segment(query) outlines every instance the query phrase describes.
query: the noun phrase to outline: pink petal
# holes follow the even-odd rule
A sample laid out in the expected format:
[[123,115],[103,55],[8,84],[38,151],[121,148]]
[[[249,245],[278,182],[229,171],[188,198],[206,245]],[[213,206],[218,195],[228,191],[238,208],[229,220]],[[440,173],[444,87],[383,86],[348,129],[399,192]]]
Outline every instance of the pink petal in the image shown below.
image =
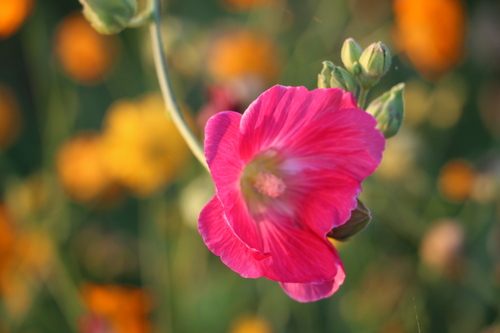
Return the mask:
[[244,165],[242,160],[239,156],[239,139],[240,135],[239,128],[241,118],[241,114],[229,111],[225,111],[217,114],[210,118],[205,128],[205,154],[215,185],[216,194],[220,201],[228,218],[228,222],[235,233],[241,237],[251,248],[259,248],[260,244],[256,232],[255,226],[251,219],[246,207],[242,202],[240,184],[240,178]]
[[286,146],[289,136],[293,136],[296,131],[305,128],[310,120],[322,113],[338,109],[341,103],[344,92],[339,89],[328,89],[316,90],[316,92],[324,92],[317,94],[310,92],[304,87],[287,87],[276,85],[260,95],[258,99],[251,104],[243,116],[241,124],[241,143],[251,142],[251,144],[241,144],[241,155],[245,162],[249,162],[256,154],[272,147],[279,149]]
[[353,94],[349,92],[348,92],[343,95],[342,100],[339,106],[339,110],[346,109],[358,109],[357,102]]
[[333,247],[326,239],[311,231],[300,222],[289,216],[279,216],[272,211],[261,216],[253,216],[258,228],[263,244],[263,250],[271,255],[268,259],[259,262],[262,276],[272,280],[283,282],[312,283],[321,283],[325,281],[333,279],[337,273],[338,264],[340,262]]
[[213,253],[219,256],[226,265],[244,277],[257,277],[262,276],[275,281],[296,282],[321,282],[332,279],[337,273],[337,267],[340,262],[332,245],[325,239],[286,220],[286,217],[274,217],[273,221],[257,220],[259,239],[262,245],[260,249],[252,248],[236,234],[228,221],[232,214],[225,214],[218,198],[214,197],[201,212],[199,220],[199,230],[206,244]]
[[300,178],[291,179],[288,183],[290,184],[289,201],[294,203],[296,218],[301,221],[308,228],[319,236],[324,238],[329,231],[335,226],[341,225],[349,219],[351,212],[357,206],[356,199],[360,192],[360,186],[358,182],[349,177],[326,170],[323,175],[309,171],[303,171]]
[[[335,116],[321,115],[302,131],[297,131],[295,139],[289,141],[288,146],[284,149],[284,154],[292,157],[286,158],[282,169],[290,175],[286,182],[295,198],[294,202],[300,219],[308,224],[310,228],[319,234],[324,236],[332,227],[340,225],[348,219],[352,210],[356,207],[355,199],[361,191],[360,183],[376,169],[381,161],[385,140],[379,131],[375,129],[376,120],[364,111],[356,109],[335,111]],[[332,216],[330,221],[325,216]]]
[[209,249],[216,255],[220,256],[222,261],[229,267],[244,277],[251,278],[261,277],[260,268],[252,250],[235,235],[225,218],[223,209],[217,197],[213,197],[200,213],[199,222],[199,231]]
[[[286,137],[286,142],[280,150],[288,156],[286,168],[292,173],[297,173],[305,169],[313,170],[330,169],[342,173],[355,179],[360,182],[375,170],[381,161],[385,140],[380,132],[375,127],[377,123],[371,115],[360,109],[346,109],[342,110],[332,110],[332,112],[319,114],[313,119],[294,130],[293,135],[289,132],[280,134],[276,141],[283,141]],[[310,93],[324,93],[324,90],[315,90]]]
[[340,286],[344,281],[345,277],[345,272],[342,263],[340,263],[335,278],[329,281],[324,282],[319,284],[311,284],[289,283],[280,283],[281,286],[286,293],[293,299],[299,302],[311,302],[319,300],[325,298],[330,297],[333,293],[337,291]]

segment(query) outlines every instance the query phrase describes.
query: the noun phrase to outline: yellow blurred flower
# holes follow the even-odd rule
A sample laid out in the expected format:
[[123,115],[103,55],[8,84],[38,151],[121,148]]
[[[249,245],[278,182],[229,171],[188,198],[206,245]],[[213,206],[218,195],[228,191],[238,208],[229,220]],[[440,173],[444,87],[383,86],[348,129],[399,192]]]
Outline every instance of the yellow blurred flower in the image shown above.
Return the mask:
[[394,39],[400,50],[404,52],[420,74],[429,80],[434,80],[454,67],[462,60],[466,26],[465,8],[462,0],[394,0],[393,7],[395,22]]
[[409,176],[414,177],[414,172],[417,168],[417,161],[422,149],[422,143],[416,132],[408,128],[403,127],[398,134],[398,140],[388,140],[386,143],[386,148],[384,152],[384,157],[380,166],[375,173],[376,176],[389,181],[395,181],[399,182]]
[[16,32],[22,24],[31,11],[33,6],[33,0],[2,0],[0,3],[0,39],[6,38],[10,36]]
[[67,193],[76,200],[82,202],[89,202],[111,193],[114,185],[105,167],[102,156],[101,138],[98,134],[89,132],[80,134],[63,144],[59,150],[57,157],[57,169],[59,179]]
[[455,275],[459,272],[461,264],[461,253],[465,237],[465,233],[462,226],[455,221],[451,220],[440,220],[430,227],[422,240],[419,253],[422,261],[430,267],[444,273]]
[[270,325],[267,321],[262,318],[249,314],[245,314],[238,317],[232,324],[229,330],[229,333],[272,333],[273,331]]
[[276,78],[280,70],[280,65],[278,55],[278,47],[274,42],[261,34],[247,30],[237,29],[224,33],[214,40],[208,53],[207,66],[208,74],[217,82],[225,82],[235,80],[244,77],[261,80],[267,83],[272,83]]
[[499,186],[494,174],[486,172],[477,172],[475,175],[471,193],[471,198],[480,203],[485,204],[493,202],[498,198]]
[[139,196],[149,196],[171,181],[186,163],[191,155],[188,148],[174,124],[166,114],[163,101],[161,95],[148,95],[138,100],[130,101],[119,101],[112,106],[106,115],[103,136],[104,161],[108,172],[113,178]]
[[473,189],[474,183],[475,173],[471,165],[466,161],[459,159],[454,159],[445,164],[441,170],[438,180],[438,187],[441,194],[450,201],[459,202],[463,202],[469,198]]
[[214,184],[209,174],[204,174],[191,180],[187,185],[183,186],[179,201],[179,206],[184,222],[195,230],[198,230],[198,221],[199,213],[210,199],[214,196]]
[[18,262],[19,267],[22,271],[35,273],[47,269],[54,252],[53,245],[49,237],[44,230],[34,228],[33,229],[25,230],[19,234],[16,244],[17,251],[17,255],[20,259]]
[[426,120],[432,108],[432,89],[419,79],[412,79],[405,83],[404,99],[405,103],[405,108],[404,121],[405,125],[418,126]]
[[[147,316],[151,309],[151,305],[148,296],[143,290],[139,288],[114,285],[107,285],[85,284],[82,289],[82,296],[90,312],[95,315],[105,320],[107,325],[111,326],[113,333],[144,333],[150,331],[150,325]],[[83,318],[84,322],[89,318]],[[84,328],[83,333],[87,333]]]
[[18,318],[25,314],[28,310],[32,302],[32,297],[29,284],[26,276],[15,270],[8,270],[1,275],[0,276],[0,299],[2,302],[10,317],[14,318]]
[[468,92],[466,83],[464,78],[452,74],[438,83],[432,93],[432,112],[429,112],[428,117],[430,123],[436,127],[444,129],[453,127],[459,120],[466,101]]
[[19,132],[21,124],[21,117],[19,107],[15,96],[11,89],[4,85],[0,84],[0,150],[3,150],[9,146],[14,140],[17,136]]
[[85,84],[95,84],[102,80],[109,70],[117,55],[117,41],[115,36],[105,36],[100,34],[93,29],[88,21],[79,13],[73,13],[65,18],[59,25],[56,32],[55,43],[55,52],[65,72],[76,81]]
[[25,220],[31,216],[38,214],[48,207],[54,193],[53,188],[55,181],[51,174],[38,172],[21,179],[13,179],[7,184],[6,199],[7,204],[10,208],[16,220]]
[[455,74],[451,74],[440,80],[435,84],[433,89],[421,80],[413,79],[406,83],[404,95],[405,103],[405,124],[413,126],[417,126],[427,121],[434,126],[443,129],[449,128],[455,125],[460,118],[463,108],[467,99],[468,91],[465,79],[460,76]]
[[260,7],[271,4],[276,3],[276,0],[223,0],[223,4],[224,3],[229,6],[230,9],[233,9],[239,11],[243,11],[250,10],[254,8]]

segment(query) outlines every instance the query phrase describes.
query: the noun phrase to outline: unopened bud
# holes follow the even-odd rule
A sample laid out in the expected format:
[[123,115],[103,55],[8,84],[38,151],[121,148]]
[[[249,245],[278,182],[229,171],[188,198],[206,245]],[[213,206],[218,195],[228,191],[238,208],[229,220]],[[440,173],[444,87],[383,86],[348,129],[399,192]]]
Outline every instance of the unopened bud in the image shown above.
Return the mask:
[[359,59],[359,63],[361,67],[362,71],[360,79],[362,85],[366,88],[370,88],[377,83],[380,78],[387,73],[390,67],[391,63],[391,54],[388,48],[382,43],[378,42],[379,43],[374,43],[364,50]]
[[323,61],[323,67],[321,71],[318,75],[318,88],[331,88],[330,84],[331,80],[332,72],[335,66],[332,62],[328,61]]
[[387,138],[394,136],[398,131],[402,124],[404,116],[404,103],[402,94],[404,89],[404,83],[400,83],[371,102],[366,111],[375,117],[378,123],[377,127],[384,135]]
[[367,224],[371,221],[371,215],[369,210],[366,206],[361,200],[357,199],[357,205],[356,209],[351,212],[351,216],[349,220],[341,226],[333,228],[327,235],[329,237],[341,241],[343,241],[358,233],[365,228]]
[[337,67],[332,71],[331,75],[332,73],[330,80],[330,87],[333,88],[339,88],[347,91],[347,89],[345,81],[338,67]]
[[[346,91],[352,92],[352,93],[356,94],[358,87],[358,83],[354,77],[348,72],[344,69],[340,67],[336,67],[334,70],[332,77],[339,78],[337,79],[342,81],[344,88],[342,88]],[[333,88],[333,83],[332,86]]]
[[338,88],[355,93],[358,87],[358,84],[355,78],[344,69],[338,66],[335,66],[332,62],[328,61],[324,61],[322,70],[318,76],[318,88]]
[[348,38],[344,43],[341,50],[341,58],[343,63],[345,67],[349,72],[355,76],[359,75],[361,71],[358,62],[363,51],[356,41],[352,38]]
[[137,6],[135,0],[79,0],[83,7],[83,13],[86,18],[97,31],[102,34],[115,34],[126,28],[131,20],[133,19],[136,14]]

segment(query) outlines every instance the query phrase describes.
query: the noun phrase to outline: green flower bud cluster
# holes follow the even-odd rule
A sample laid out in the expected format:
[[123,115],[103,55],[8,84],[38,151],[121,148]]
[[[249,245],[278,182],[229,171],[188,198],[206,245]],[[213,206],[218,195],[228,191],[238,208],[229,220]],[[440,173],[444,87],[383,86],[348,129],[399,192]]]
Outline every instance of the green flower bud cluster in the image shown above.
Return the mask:
[[[341,52],[341,59],[346,69],[335,65],[329,61],[323,61],[323,68],[318,76],[318,88],[339,88],[353,93],[357,99],[358,103],[358,107],[364,109],[367,96],[369,91],[388,71],[391,65],[391,54],[388,48],[381,42],[373,43],[363,50],[354,39],[350,38],[344,42]],[[404,84],[402,83],[397,85],[374,100],[369,105],[366,111],[374,116],[378,122],[377,128],[383,133],[387,139],[395,135],[401,127],[404,115],[404,107],[403,96]]]
[[137,26],[149,20],[152,12],[152,0],[148,0],[148,7],[142,13],[137,13],[138,10],[136,0],[79,0],[83,7],[83,13],[86,18],[91,24],[95,30],[102,34],[116,34],[128,27]]
[[373,43],[364,50],[358,45],[354,39],[350,38],[344,42],[341,52],[341,58],[347,70],[358,79],[363,88],[369,89],[375,85],[384,74],[385,76],[391,65],[391,54],[388,48],[382,42]]

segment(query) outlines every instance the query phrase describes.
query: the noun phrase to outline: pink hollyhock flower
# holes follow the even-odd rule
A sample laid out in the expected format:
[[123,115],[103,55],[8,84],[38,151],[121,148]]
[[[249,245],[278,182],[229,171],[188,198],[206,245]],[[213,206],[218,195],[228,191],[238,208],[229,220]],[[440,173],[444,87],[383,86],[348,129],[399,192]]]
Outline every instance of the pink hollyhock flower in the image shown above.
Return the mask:
[[346,222],[357,205],[356,198],[361,190],[360,183],[377,168],[381,160],[385,142],[383,135],[375,128],[376,122],[373,117],[357,107],[352,95],[339,89],[318,89],[310,91],[303,87],[275,86],[265,92],[252,103],[243,115],[229,111],[219,113],[210,118],[205,129],[205,154],[215,184],[216,194],[200,213],[199,230],[207,246],[230,268],[246,278],[264,277],[278,282],[289,296],[300,302],[309,302],[331,296],[344,281],[345,272],[338,254],[325,235],[332,229]]

